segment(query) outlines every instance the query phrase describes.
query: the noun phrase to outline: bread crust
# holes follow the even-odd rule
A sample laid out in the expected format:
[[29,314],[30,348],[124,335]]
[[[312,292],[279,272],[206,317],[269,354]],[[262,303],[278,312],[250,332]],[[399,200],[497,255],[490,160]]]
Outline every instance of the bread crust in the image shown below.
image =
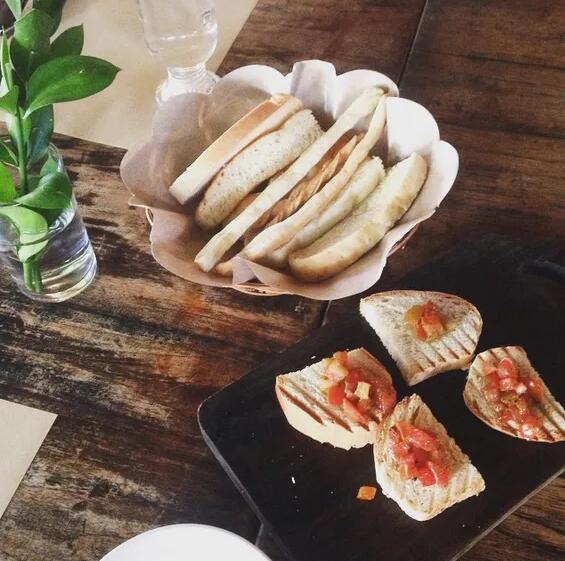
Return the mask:
[[284,94],[275,94],[269,99],[256,106],[228,129],[205,150],[174,182],[169,189],[170,193],[180,204],[184,204],[201,193],[206,186],[227,162],[247,146],[260,137],[279,128],[290,117],[302,109],[302,102],[296,97]]
[[[565,411],[559,402],[555,399],[539,374],[531,364],[524,349],[519,346],[509,346],[490,349],[477,355],[470,368],[463,394],[463,398],[468,409],[478,418],[492,428],[507,435],[525,440],[549,443],[565,441]],[[541,416],[545,432],[545,436],[526,438],[498,421],[498,415],[487,401],[483,393],[482,389],[485,372],[484,363],[490,361],[499,361],[505,357],[509,357],[516,363],[520,371],[528,376],[537,378],[541,384],[543,391],[543,402],[535,407],[537,414]]]

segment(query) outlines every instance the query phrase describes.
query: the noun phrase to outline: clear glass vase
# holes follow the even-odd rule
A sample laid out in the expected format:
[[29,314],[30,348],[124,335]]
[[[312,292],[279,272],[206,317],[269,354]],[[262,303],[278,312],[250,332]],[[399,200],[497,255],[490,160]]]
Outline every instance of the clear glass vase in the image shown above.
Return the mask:
[[[30,246],[45,242],[45,247],[31,259],[22,263],[18,256],[26,246],[25,239],[25,232],[20,232],[7,220],[0,216],[0,262],[7,270],[21,292],[32,299],[43,302],[62,302],[82,292],[94,280],[97,270],[96,258],[86,230],[79,213],[73,193],[70,205],[51,219],[47,233],[39,239],[35,236]],[[65,173],[63,161],[60,154],[54,146],[50,144],[47,156],[31,168],[30,173],[38,173],[48,157],[55,163],[59,172]]]

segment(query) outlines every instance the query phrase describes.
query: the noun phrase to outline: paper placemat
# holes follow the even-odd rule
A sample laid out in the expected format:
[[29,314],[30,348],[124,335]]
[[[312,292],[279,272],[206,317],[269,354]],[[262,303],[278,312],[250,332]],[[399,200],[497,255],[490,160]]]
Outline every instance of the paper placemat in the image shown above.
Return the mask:
[[[144,42],[142,25],[139,19],[135,0],[75,0],[66,3],[60,30],[83,23],[85,28],[85,40],[84,53],[109,60],[122,69],[112,86],[103,92],[88,99],[56,106],[56,128],[58,132],[85,139],[126,148],[138,144],[140,140],[149,136],[153,115],[155,111],[155,90],[166,75],[166,69],[152,57]],[[215,72],[219,66],[258,0],[215,0],[219,31],[218,46],[207,67]]]
[[0,399],[0,518],[4,512],[57,416],[51,413]]

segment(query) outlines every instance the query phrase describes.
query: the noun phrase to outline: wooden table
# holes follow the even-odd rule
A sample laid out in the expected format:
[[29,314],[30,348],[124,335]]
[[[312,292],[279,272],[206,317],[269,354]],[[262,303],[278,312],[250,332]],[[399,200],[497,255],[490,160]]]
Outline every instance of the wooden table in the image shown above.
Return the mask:
[[[293,297],[261,298],[189,284],[161,269],[150,257],[145,219],[127,206],[127,195],[117,172],[123,151],[61,136],[56,140],[62,148],[100,264],[100,277],[90,289],[65,305],[36,305],[15,292],[6,277],[0,277],[0,397],[58,413],[59,417],[0,522],[0,560],[95,561],[123,540],[155,526],[181,522],[201,522],[223,526],[259,543],[275,561],[283,559],[202,441],[196,421],[197,406],[206,397],[328,320],[335,320],[355,303],[355,298],[329,304]],[[359,67],[382,70],[398,82],[403,95],[426,105],[439,120],[442,136],[460,149],[462,167],[455,188],[437,214],[425,224],[405,250],[392,258],[385,275],[392,280],[452,247],[459,240],[492,232],[523,239],[542,238],[563,246],[565,239],[565,111],[565,3],[561,0],[470,0],[347,0],[261,0],[225,61],[223,72],[248,63],[267,63],[287,72],[295,59],[320,58],[334,62],[340,72]],[[562,476],[537,494],[463,557],[466,561],[529,560],[562,560],[565,556],[565,480]]]

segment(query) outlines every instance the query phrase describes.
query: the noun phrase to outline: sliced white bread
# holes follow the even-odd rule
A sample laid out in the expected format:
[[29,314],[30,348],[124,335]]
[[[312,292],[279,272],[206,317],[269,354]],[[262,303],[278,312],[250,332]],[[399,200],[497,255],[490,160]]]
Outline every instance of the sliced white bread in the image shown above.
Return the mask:
[[207,230],[213,229],[229,216],[242,200],[259,185],[286,167],[299,157],[303,151],[322,135],[322,131],[310,110],[302,110],[290,117],[281,128],[265,135],[258,139],[238,153],[216,176],[206,191],[195,212],[195,219],[199,226]]
[[[320,380],[325,371],[321,361],[299,371],[277,376],[275,388],[276,394],[282,409],[290,425],[303,434],[321,443],[328,443],[336,447],[346,449],[363,447],[373,442],[374,430],[378,423],[375,418],[366,426],[354,422],[345,415],[341,407],[329,404],[325,392],[321,389]],[[360,348],[348,352],[348,364],[353,368],[360,368],[368,380],[384,380],[392,384],[390,375],[378,360],[364,349]]]
[[[484,479],[443,426],[433,415],[429,408],[418,395],[414,394],[401,400],[392,412],[376,430],[374,453],[377,483],[381,486],[384,495],[394,500],[407,515],[418,521],[431,519],[449,507],[481,492],[485,489]],[[391,446],[390,428],[400,421],[407,421],[420,428],[434,433],[442,444],[446,453],[446,465],[450,474],[447,486],[443,487],[437,484],[425,486],[416,478],[405,480],[400,477],[397,463],[390,450]]]
[[398,163],[389,170],[385,178],[375,190],[348,216],[307,247],[292,252],[289,256],[289,264],[292,271],[298,278],[311,282],[321,281],[339,274],[378,244],[384,236],[405,213],[410,207],[423,186],[427,173],[427,165],[425,160],[414,152],[410,157]]
[[279,128],[288,118],[302,109],[302,102],[295,97],[284,94],[275,94],[270,99],[263,102],[250,111],[227,130],[215,141],[177,178],[170,188],[170,193],[182,204],[199,195],[205,187],[224,165],[243,149],[257,139],[266,134]]
[[379,157],[372,157],[363,162],[335,200],[312,221],[296,234],[289,242],[265,256],[270,263],[281,269],[288,264],[288,257],[293,251],[307,246],[327,232],[335,225],[348,216],[354,209],[372,193],[385,176],[385,169]]
[[361,135],[355,135],[350,138],[344,136],[339,140],[317,165],[313,167],[303,180],[296,185],[284,198],[279,201],[254,224],[246,235],[254,235],[260,230],[282,221],[290,216],[315,194],[341,169],[361,137]]
[[313,196],[296,212],[281,222],[267,228],[255,237],[243,250],[242,256],[252,261],[257,261],[288,242],[307,224],[313,220],[336,199],[353,176],[360,165],[367,157],[382,135],[386,121],[386,96],[382,96],[371,120],[367,133],[355,147],[340,171],[317,193]]
[[[438,373],[467,367],[471,361],[477,345],[482,328],[482,319],[478,310],[469,302],[459,297],[449,294],[427,291],[398,290],[378,293],[362,299],[360,303],[360,312],[374,330],[396,363],[403,377],[408,385],[414,385]],[[407,325],[404,314],[415,305],[423,305],[429,301],[433,302],[440,314],[447,331],[439,338],[429,341],[424,341],[417,338]]]
[[293,164],[264,190],[251,205],[213,237],[196,256],[195,262],[203,271],[208,272],[220,261],[223,256],[265,212],[286,195],[323,157],[340,138],[351,129],[363,118],[372,113],[384,92],[379,88],[372,87],[366,89],[344,112],[328,130],[306,150],[302,154]]
[[526,439],[544,442],[557,442],[565,440],[565,410],[553,396],[543,381],[540,375],[531,364],[524,349],[518,346],[504,347],[492,348],[477,355],[470,368],[463,394],[464,401],[471,412],[492,428],[509,435],[520,438],[525,438],[509,427],[499,421],[499,414],[484,396],[484,383],[487,364],[497,364],[505,357],[512,359],[521,376],[537,379],[542,389],[543,397],[542,401],[531,401],[534,411],[542,421],[545,434]]

